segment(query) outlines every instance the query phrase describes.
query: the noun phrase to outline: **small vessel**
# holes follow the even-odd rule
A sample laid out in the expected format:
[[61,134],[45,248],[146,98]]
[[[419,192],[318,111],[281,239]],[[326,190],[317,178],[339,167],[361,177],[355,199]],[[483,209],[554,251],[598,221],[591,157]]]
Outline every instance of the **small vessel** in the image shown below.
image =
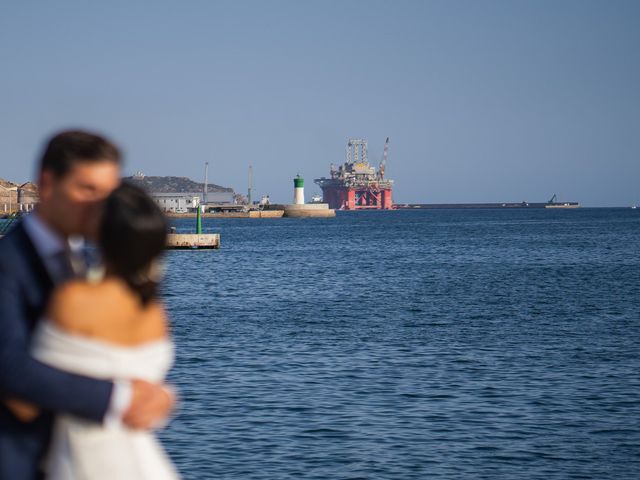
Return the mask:
[[631,209],[637,209],[637,207],[635,204],[631,206]]

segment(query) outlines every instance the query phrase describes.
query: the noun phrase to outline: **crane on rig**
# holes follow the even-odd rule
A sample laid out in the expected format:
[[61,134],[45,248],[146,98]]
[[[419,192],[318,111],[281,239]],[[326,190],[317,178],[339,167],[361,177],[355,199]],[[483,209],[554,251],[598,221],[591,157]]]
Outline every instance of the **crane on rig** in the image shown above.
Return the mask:
[[388,157],[388,153],[389,137],[387,137],[385,143],[383,153],[383,157],[379,165],[379,175],[381,180],[384,180],[385,169],[386,167],[386,162]]

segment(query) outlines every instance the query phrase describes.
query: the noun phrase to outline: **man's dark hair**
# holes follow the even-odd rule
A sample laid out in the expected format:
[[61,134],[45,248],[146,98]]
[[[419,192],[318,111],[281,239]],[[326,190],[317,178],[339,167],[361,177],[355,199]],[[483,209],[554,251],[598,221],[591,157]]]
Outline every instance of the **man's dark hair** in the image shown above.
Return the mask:
[[52,171],[56,177],[60,178],[66,175],[76,163],[103,161],[112,161],[118,164],[122,163],[119,149],[107,139],[94,133],[80,130],[70,130],[58,133],[50,139],[43,153],[40,165],[40,171]]

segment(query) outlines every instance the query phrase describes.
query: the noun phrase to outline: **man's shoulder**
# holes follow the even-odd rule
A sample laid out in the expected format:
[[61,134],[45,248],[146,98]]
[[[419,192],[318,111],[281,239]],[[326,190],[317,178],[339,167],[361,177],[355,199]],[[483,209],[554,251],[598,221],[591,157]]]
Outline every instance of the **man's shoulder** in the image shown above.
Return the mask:
[[16,244],[20,237],[25,234],[24,226],[22,220],[15,222],[15,226],[10,227],[10,228],[5,234],[0,237],[0,247],[4,250],[7,246],[11,246]]
[[30,254],[29,243],[30,241],[21,222],[20,222],[1,238],[0,239],[0,265],[4,268],[9,268],[20,263],[22,259]]

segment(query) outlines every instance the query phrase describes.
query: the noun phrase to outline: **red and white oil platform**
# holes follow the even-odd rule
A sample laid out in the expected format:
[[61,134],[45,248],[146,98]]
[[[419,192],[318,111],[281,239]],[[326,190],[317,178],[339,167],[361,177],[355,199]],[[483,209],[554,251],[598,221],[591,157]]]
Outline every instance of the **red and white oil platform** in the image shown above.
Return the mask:
[[385,169],[388,152],[389,137],[387,138],[384,147],[383,157],[377,169],[369,164],[367,149],[367,139],[349,139],[346,147],[345,162],[337,168],[331,163],[330,178],[322,177],[313,181],[322,189],[324,203],[328,203],[330,209],[349,210],[363,210],[367,209],[382,210],[388,210],[393,209],[392,193],[393,181],[385,178]]

